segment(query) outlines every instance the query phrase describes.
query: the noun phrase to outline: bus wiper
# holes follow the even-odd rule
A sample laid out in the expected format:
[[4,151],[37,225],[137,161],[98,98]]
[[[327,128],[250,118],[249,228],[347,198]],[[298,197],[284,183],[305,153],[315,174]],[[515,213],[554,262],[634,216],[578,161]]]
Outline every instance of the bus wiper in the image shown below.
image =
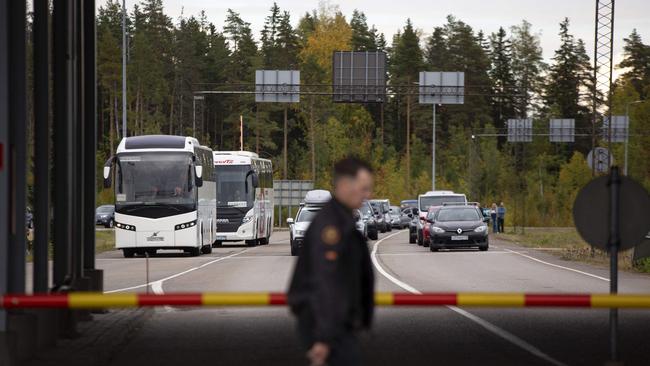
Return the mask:
[[171,208],[177,211],[177,212],[181,212],[184,210],[182,210],[178,207],[172,204],[165,203],[149,202],[141,202],[135,205],[131,205],[136,207],[130,207],[125,209],[126,212],[132,212],[137,211],[143,209],[154,207],[160,207]]

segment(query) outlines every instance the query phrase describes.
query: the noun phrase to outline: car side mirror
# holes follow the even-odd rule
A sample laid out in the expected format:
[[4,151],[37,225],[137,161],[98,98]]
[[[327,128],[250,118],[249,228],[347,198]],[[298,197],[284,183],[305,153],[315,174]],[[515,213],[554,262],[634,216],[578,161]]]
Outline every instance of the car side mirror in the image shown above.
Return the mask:
[[195,168],[195,183],[196,187],[201,187],[203,183],[202,174],[202,172],[203,170],[201,165],[196,165]]
[[293,225],[294,223],[294,219],[292,218],[287,218],[286,221],[288,225]]
[[488,217],[484,217],[483,220],[483,222],[488,223],[490,220],[490,218]]

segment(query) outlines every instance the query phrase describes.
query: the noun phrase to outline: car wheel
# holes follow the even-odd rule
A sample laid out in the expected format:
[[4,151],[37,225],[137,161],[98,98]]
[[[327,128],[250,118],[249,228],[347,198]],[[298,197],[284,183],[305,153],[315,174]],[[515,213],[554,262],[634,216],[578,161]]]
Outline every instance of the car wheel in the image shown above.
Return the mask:
[[420,246],[424,245],[423,244],[423,240],[422,235],[420,231],[418,231],[417,236],[417,244]]
[[429,245],[429,248],[431,252],[438,252],[439,250],[439,248],[437,246]]
[[201,247],[196,247],[198,248],[191,248],[187,250],[190,256],[194,257],[202,255],[201,254]]
[[126,258],[133,258],[135,254],[135,250],[133,249],[123,249],[123,256]]
[[378,234],[377,230],[376,230],[369,232],[369,238],[372,240],[377,240],[378,238]]
[[114,222],[111,218],[106,226],[106,228],[113,228],[114,224]]
[[483,246],[479,246],[479,250],[482,251],[488,251],[489,247],[489,245],[485,245]]
[[293,244],[290,244],[291,254],[291,256],[296,256],[298,255],[298,251],[297,248],[295,248]]

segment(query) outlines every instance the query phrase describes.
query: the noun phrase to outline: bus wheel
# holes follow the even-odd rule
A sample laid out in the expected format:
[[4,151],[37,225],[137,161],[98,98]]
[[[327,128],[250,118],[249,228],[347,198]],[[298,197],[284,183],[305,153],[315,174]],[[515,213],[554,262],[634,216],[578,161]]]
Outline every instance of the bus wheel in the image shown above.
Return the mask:
[[252,247],[256,246],[257,244],[257,240],[246,240],[245,242],[247,246]]
[[262,245],[267,245],[269,243],[269,239],[268,237],[264,237],[266,238],[259,239],[259,244]]
[[135,254],[135,250],[131,249],[123,249],[123,254],[125,258],[133,258]]
[[201,248],[202,254],[211,254],[212,252],[212,246],[210,245],[206,245]]
[[186,251],[190,254],[190,256],[194,257],[202,255],[201,254],[201,247],[196,247],[198,248],[191,248]]
[[212,245],[213,249],[214,248],[222,247],[223,246],[223,242],[221,241],[215,241]]

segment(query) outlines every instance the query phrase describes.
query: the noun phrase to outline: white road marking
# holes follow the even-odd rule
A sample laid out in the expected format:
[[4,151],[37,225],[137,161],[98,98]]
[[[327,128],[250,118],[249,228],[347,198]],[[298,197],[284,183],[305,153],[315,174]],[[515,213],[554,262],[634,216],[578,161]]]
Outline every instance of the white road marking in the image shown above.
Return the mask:
[[[553,358],[529,343],[511,333],[467,311],[454,306],[446,306],[451,310],[464,317],[470,320],[496,335],[508,341],[524,350],[556,366],[565,366],[567,365]],[[371,254],[371,259],[376,269],[385,277],[396,285],[409,292],[415,294],[423,293],[415,288],[391,275],[381,267],[377,258],[378,245],[385,240],[404,232],[403,231],[390,235],[379,240],[374,245]]]
[[582,271],[572,268],[544,261],[517,251],[512,250],[505,248],[502,249],[513,254],[519,255],[528,259],[550,266],[581,274],[587,276],[598,279],[604,281],[609,282],[609,279],[607,278],[590,273]]
[[[191,268],[186,270],[169,276],[159,280],[138,285],[129,287],[106,291],[103,293],[113,293],[126,291],[152,286],[152,290],[156,291],[156,289],[162,290],[162,283],[171,279],[173,279],[194,271],[205,267],[223,260],[228,259],[251,250],[254,248],[249,248],[244,250],[222,257],[216,259],[205,263],[199,266]],[[154,283],[156,287],[154,289]]]

